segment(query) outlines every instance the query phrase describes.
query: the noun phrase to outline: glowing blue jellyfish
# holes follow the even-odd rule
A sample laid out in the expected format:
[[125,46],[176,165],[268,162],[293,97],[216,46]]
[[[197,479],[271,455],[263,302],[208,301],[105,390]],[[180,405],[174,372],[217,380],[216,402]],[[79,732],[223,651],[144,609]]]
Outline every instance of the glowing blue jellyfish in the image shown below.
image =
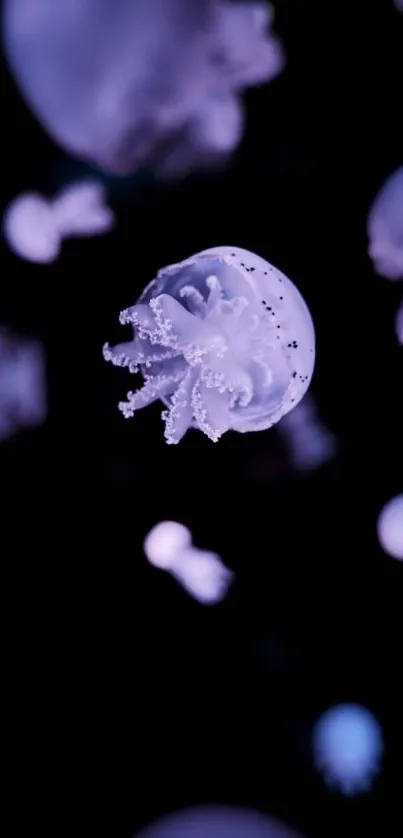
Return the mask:
[[225,567],[218,555],[210,551],[201,550],[193,545],[190,531],[182,524],[172,521],[164,521],[156,525],[148,534],[144,542],[144,551],[150,563],[156,567],[170,572],[173,576],[192,597],[202,604],[207,605],[213,605],[219,603],[226,595],[233,578],[232,572]]
[[178,443],[190,427],[200,429],[214,442],[230,429],[240,432],[257,431],[269,428],[295,407],[308,388],[314,368],[315,352],[314,328],[309,311],[300,293],[287,277],[263,259],[241,248],[219,247],[203,251],[178,264],[163,268],[144,291],[137,304],[121,312],[120,323],[134,326],[133,340],[114,347],[104,346],[105,359],[132,372],[142,371],[145,383],[141,389],[127,394],[127,400],[118,406],[126,418],[132,417],[137,410],[159,399],[164,402],[165,438],[169,444]]
[[384,749],[382,730],[378,722],[369,710],[357,704],[344,704],[333,707],[321,716],[315,726],[313,734],[313,752],[316,766],[323,774],[328,785],[336,788],[348,796],[367,791],[371,787],[374,777],[378,773]]
[[377,525],[378,539],[384,551],[394,558],[403,560],[403,493],[389,500],[382,509],[378,518]]
[[379,274],[391,280],[403,280],[403,166],[395,171],[386,181],[373,202],[369,215],[368,220],[369,254],[376,270]]
[[224,0],[78,0],[5,0],[3,25],[6,55],[12,72],[27,102],[50,135],[69,152],[108,172],[131,173],[145,165],[155,168],[159,173],[173,175],[216,162],[234,150],[242,137],[244,116],[241,94],[246,87],[268,81],[278,75],[284,65],[282,50],[271,31],[273,12],[271,5],[258,2],[234,3]]
[[62,240],[69,237],[84,237],[102,234],[111,230],[114,224],[114,216],[105,203],[105,191],[102,184],[91,180],[69,184],[50,200],[37,193],[24,193],[16,197],[6,209],[3,220],[3,232],[9,246],[17,255],[29,261],[45,264],[53,262],[60,256]]
[[237,807],[221,806],[214,805],[190,808],[167,816],[148,826],[138,834],[136,838],[221,838],[298,838],[295,832],[288,827],[260,812]]

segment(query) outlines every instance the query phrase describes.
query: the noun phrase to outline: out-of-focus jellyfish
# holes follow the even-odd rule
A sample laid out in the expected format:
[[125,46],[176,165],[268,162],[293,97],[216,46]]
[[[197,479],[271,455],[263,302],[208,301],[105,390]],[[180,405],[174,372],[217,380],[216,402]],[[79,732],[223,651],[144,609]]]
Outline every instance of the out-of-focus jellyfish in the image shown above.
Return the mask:
[[328,785],[349,796],[369,790],[379,769],[384,749],[382,730],[377,720],[369,710],[357,704],[343,704],[331,708],[320,717],[315,726],[313,733],[313,753],[316,766],[323,774]]
[[398,10],[402,12],[403,12],[403,0],[394,0],[395,5]]
[[263,2],[232,3],[226,0],[57,0],[5,0],[3,26],[6,53],[11,70],[27,102],[48,132],[70,153],[110,172],[127,173],[146,165],[168,174],[190,170],[226,157],[238,144],[243,131],[243,111],[240,94],[247,87],[269,81],[281,71],[284,65],[283,53],[270,28],[273,17],[273,7]]
[[376,271],[381,275],[391,280],[403,280],[403,166],[397,169],[386,181],[375,199],[370,211],[368,219],[369,255],[373,262]]
[[169,444],[177,444],[191,426],[202,431],[214,442],[230,429],[240,432],[257,431],[269,428],[295,407],[307,390],[314,369],[315,351],[315,335],[310,313],[300,293],[287,277],[263,259],[241,248],[219,247],[203,251],[178,264],[163,268],[143,292],[137,304],[121,312],[120,322],[134,327],[134,339],[114,347],[104,346],[105,359],[132,372],[142,371],[145,383],[141,389],[127,394],[127,400],[118,406],[127,419],[139,409],[161,398],[167,408],[162,415],[165,422],[165,438]]
[[182,524],[172,521],[165,521],[155,525],[145,538],[143,546],[146,555],[151,564],[161,569],[170,569],[175,560],[176,556],[192,545],[192,538],[190,530]]
[[400,494],[387,502],[381,511],[378,518],[377,527],[378,538],[383,550],[395,559],[403,560],[403,494]]
[[59,257],[63,238],[74,237],[84,237],[103,234],[113,228],[114,220],[112,212],[105,204],[105,193],[102,184],[94,181],[84,181],[71,184],[59,192],[53,199],[49,200],[37,193],[24,193],[15,198],[6,209],[3,221],[3,232],[10,248],[19,256],[30,261],[44,264],[53,262]]
[[224,566],[219,556],[213,552],[200,550],[193,545],[190,531],[184,525],[170,521],[166,521],[158,524],[149,532],[144,542],[144,551],[148,559],[155,567],[169,571],[172,575],[194,599],[205,605],[211,605],[219,603],[226,595],[233,578],[232,572]]
[[396,329],[396,332],[399,344],[403,345],[403,300],[397,312],[395,325]]
[[46,387],[43,350],[40,345],[36,342],[21,338],[5,329],[0,327],[0,442],[8,439],[15,432],[25,427],[38,425],[45,421],[47,410]]
[[171,814],[146,827],[137,834],[136,838],[221,838],[298,838],[297,834],[287,826],[260,812],[237,807],[213,805],[191,808]]
[[337,443],[335,438],[322,423],[318,415],[315,403],[311,396],[307,394],[294,410],[285,416],[280,427],[290,451],[291,459],[295,468],[302,471],[316,469],[333,458],[337,450]]

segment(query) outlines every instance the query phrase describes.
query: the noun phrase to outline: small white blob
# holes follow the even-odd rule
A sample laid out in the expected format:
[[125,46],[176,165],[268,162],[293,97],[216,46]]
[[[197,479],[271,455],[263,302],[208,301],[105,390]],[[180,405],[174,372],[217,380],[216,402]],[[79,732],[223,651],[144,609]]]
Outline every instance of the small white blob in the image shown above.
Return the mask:
[[104,346],[104,359],[133,373],[141,372],[145,383],[138,390],[127,392],[127,400],[118,404],[125,418],[131,418],[138,410],[160,399],[168,408],[161,414],[165,424],[165,437],[168,444],[178,444],[189,428],[197,428],[215,442],[230,429],[242,433],[268,429],[296,406],[308,389],[315,365],[315,333],[309,310],[297,288],[282,272],[254,253],[237,247],[224,246],[205,250],[179,263],[162,268],[156,277],[144,290],[137,303],[120,313],[120,322],[133,328],[133,339],[114,347]]
[[403,345],[403,300],[397,312],[395,324],[397,338],[400,345]]
[[37,193],[25,193],[18,196],[11,202],[5,212],[3,220],[3,233],[10,248],[20,257],[32,262],[46,264],[56,261],[60,254],[62,239],[70,237],[84,237],[102,234],[112,229],[114,222],[113,214],[105,204],[105,194],[102,184],[94,181],[87,181],[74,183],[66,187],[53,198],[49,200]]
[[368,234],[369,242],[368,253],[373,262],[375,270],[381,275],[391,280],[403,280],[403,165],[388,178],[380,190],[373,203],[368,218]]
[[318,770],[322,773],[327,784],[347,796],[351,796],[369,790],[379,769],[384,749],[382,730],[377,720],[369,710],[357,704],[342,704],[331,708],[320,717],[314,728],[312,743],[314,760]]
[[314,470],[333,459],[337,452],[337,442],[332,433],[323,425],[318,414],[315,402],[310,395],[306,394],[301,402],[297,405],[295,409],[286,415],[281,422],[280,430],[284,437],[289,450],[292,463],[297,470],[304,471]]
[[297,834],[289,827],[261,812],[233,806],[205,805],[187,809],[167,815],[142,830],[137,834],[136,838],[298,838]]
[[40,425],[46,419],[47,407],[45,369],[45,361],[42,349],[38,343],[15,335],[5,329],[0,328],[0,441],[6,440],[19,430],[25,427]]
[[395,559],[403,560],[403,494],[400,494],[387,502],[380,513],[377,523],[377,531],[379,541],[383,550]]
[[151,564],[160,569],[168,571],[194,599],[202,604],[209,605],[217,604],[224,598],[233,579],[233,573],[224,566],[220,557],[215,553],[199,549],[192,545],[191,533],[185,526],[177,522],[167,521],[158,524],[149,532],[144,541],[144,552]]
[[190,531],[182,524],[172,521],[165,521],[158,524],[149,532],[144,541],[143,548],[149,562],[158,568],[167,570],[171,568],[175,562],[176,557],[191,545],[192,539]]

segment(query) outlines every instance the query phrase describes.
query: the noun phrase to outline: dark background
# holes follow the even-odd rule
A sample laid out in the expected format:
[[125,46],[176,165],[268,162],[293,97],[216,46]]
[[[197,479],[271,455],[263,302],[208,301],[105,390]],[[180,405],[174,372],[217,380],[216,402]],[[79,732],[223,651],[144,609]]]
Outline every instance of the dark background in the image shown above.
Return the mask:
[[[155,184],[147,174],[124,180],[106,179],[118,223],[114,233],[103,238],[65,243],[60,261],[46,268],[19,261],[2,245],[1,324],[42,341],[47,353],[49,416],[42,428],[21,433],[0,449],[3,532],[3,681],[8,803],[12,814],[12,835],[31,833],[129,838],[140,825],[165,812],[188,804],[217,801],[256,806],[317,837],[400,834],[397,806],[402,752],[402,567],[383,554],[376,541],[376,517],[383,503],[402,489],[402,351],[396,340],[393,322],[402,290],[375,274],[366,253],[366,219],[369,205],[386,177],[403,161],[403,20],[390,2],[336,4],[278,1],[276,27],[288,56],[286,71],[269,86],[246,94],[248,118],[244,141],[227,170],[171,185]],[[324,421],[338,438],[341,453],[332,463],[306,477],[292,472],[279,430],[247,435],[229,433],[216,445],[194,431],[177,447],[165,446],[158,404],[126,422],[116,408],[131,383],[126,373],[102,362],[101,346],[125,339],[118,312],[135,301],[158,268],[220,243],[250,248],[283,270],[300,288],[312,312],[317,334],[317,362],[312,388]],[[364,704],[375,713],[383,727],[386,749],[382,771],[370,794],[350,800],[329,792],[311,766],[311,725],[326,707],[346,700]],[[52,195],[64,182],[88,173],[84,166],[63,156],[26,110],[3,65],[3,209],[18,192],[33,189]],[[142,540],[154,522],[175,519],[192,528],[196,545],[217,551],[236,574],[236,583],[223,605],[209,609],[196,604],[169,577],[150,568],[142,552]]]

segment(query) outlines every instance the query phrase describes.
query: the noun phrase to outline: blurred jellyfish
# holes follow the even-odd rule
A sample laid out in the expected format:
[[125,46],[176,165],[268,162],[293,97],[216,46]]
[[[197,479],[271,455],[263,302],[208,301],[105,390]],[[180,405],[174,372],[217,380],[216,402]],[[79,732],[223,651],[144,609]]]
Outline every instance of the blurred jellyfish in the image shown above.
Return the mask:
[[395,5],[398,10],[402,12],[403,12],[403,0],[394,0]]
[[170,569],[175,560],[176,556],[192,545],[192,537],[189,529],[182,524],[172,521],[164,521],[153,527],[146,537],[143,547],[146,555],[151,564],[161,569]]
[[215,806],[202,806],[188,809],[168,815],[141,830],[135,838],[221,838],[298,838],[295,832],[288,827],[262,813],[244,808],[214,805]]
[[169,571],[172,575],[192,597],[202,604],[209,605],[217,604],[224,598],[233,579],[233,574],[223,564],[220,557],[212,552],[200,550],[192,545],[191,532],[183,525],[169,520],[158,524],[149,532],[144,542],[144,551],[148,559],[155,567]]
[[391,280],[403,279],[403,166],[395,171],[386,181],[375,199],[370,211],[368,219],[369,254],[374,264],[375,270],[383,276]]
[[403,345],[403,300],[397,312],[395,325],[396,329],[396,332],[399,344]]
[[190,170],[226,157],[238,144],[243,131],[243,111],[240,95],[246,87],[266,82],[278,75],[284,65],[282,50],[270,30],[273,17],[272,6],[261,2],[232,3],[226,0],[90,0],[5,0],[3,25],[6,54],[10,67],[27,102],[48,132],[69,152],[107,171],[119,173],[133,172],[141,166],[153,166],[162,173],[171,174]]
[[328,785],[337,789],[348,796],[369,790],[375,777],[379,770],[384,748],[382,730],[377,720],[366,708],[356,704],[343,704],[331,708],[320,717],[315,726],[313,734],[313,753],[316,766],[323,774]]
[[45,364],[43,352],[39,344],[16,336],[5,329],[0,328],[0,442],[8,439],[15,432],[25,427],[39,425],[45,420],[47,411],[45,373]]
[[314,400],[307,394],[294,410],[286,415],[281,424],[280,428],[286,440],[294,467],[302,471],[318,468],[336,455],[337,445],[335,438],[325,426],[321,423]]
[[398,559],[403,560],[403,494],[400,494],[387,502],[381,511],[378,518],[377,527],[378,538],[383,550],[392,557]]
[[141,389],[127,394],[127,400],[118,406],[127,419],[139,409],[161,398],[168,408],[163,414],[166,441],[170,444],[178,443],[190,427],[200,429],[214,442],[230,429],[240,432],[264,430],[276,423],[298,403],[308,388],[314,367],[315,353],[314,329],[309,311],[300,293],[287,277],[267,262],[249,251],[232,247],[219,247],[203,251],[178,264],[163,268],[143,292],[137,304],[121,312],[120,323],[133,325],[134,336],[131,341],[114,347],[104,346],[105,359],[132,372],[142,371],[145,383]]
[[112,211],[104,204],[105,197],[103,185],[94,181],[84,181],[71,184],[59,192],[53,199],[49,200],[36,193],[26,193],[20,195],[12,201],[6,210],[3,221],[3,232],[10,248],[19,256],[29,261],[40,263],[51,263],[59,257],[63,238],[72,237],[84,237],[102,234],[110,230],[114,222]]

